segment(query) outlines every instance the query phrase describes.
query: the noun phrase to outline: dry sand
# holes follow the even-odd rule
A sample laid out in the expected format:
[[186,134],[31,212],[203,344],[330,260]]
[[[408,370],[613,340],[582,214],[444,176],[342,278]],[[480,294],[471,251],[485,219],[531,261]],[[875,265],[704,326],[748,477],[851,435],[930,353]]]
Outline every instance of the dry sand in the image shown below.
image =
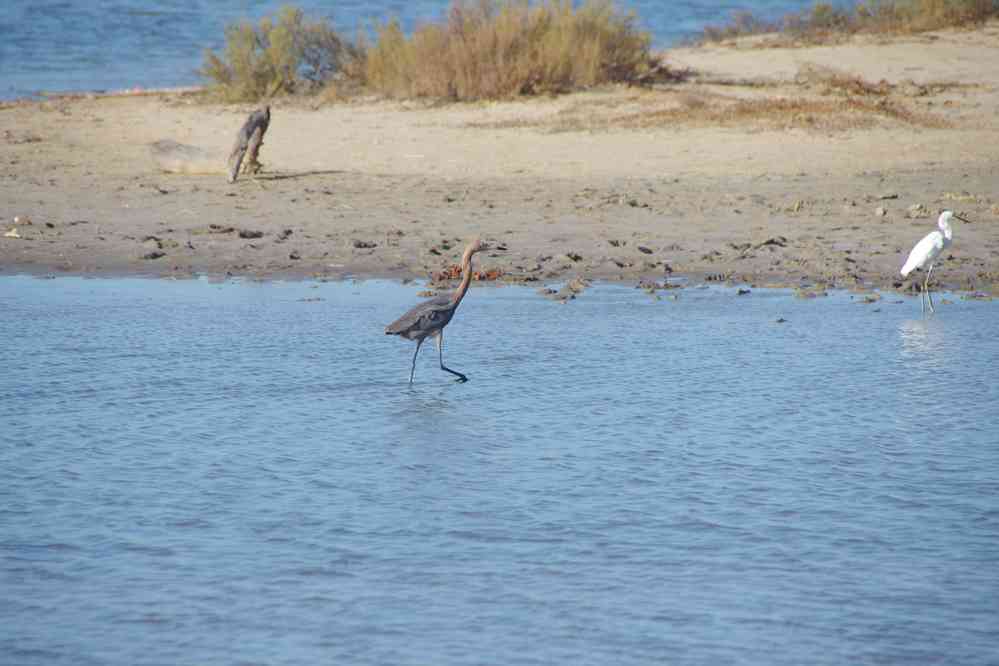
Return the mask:
[[[266,171],[229,185],[222,173],[231,142],[251,107],[205,105],[189,94],[78,97],[0,106],[0,273],[36,273],[425,278],[457,261],[464,241],[479,235],[507,249],[481,257],[481,267],[512,281],[555,282],[575,277],[630,281],[685,276],[694,281],[719,279],[761,284],[905,288],[897,272],[912,244],[933,229],[938,210],[952,207],[973,221],[956,227],[954,244],[933,276],[954,289],[996,291],[999,281],[999,24],[980,29],[814,48],[761,48],[752,39],[725,46],[673,50],[667,55],[673,66],[690,68],[687,79],[646,89],[612,88],[547,99],[485,104],[434,105],[363,100],[311,108],[302,102],[276,102],[261,158]],[[149,147],[162,139],[197,146],[216,160],[187,160],[188,173],[163,173]]]

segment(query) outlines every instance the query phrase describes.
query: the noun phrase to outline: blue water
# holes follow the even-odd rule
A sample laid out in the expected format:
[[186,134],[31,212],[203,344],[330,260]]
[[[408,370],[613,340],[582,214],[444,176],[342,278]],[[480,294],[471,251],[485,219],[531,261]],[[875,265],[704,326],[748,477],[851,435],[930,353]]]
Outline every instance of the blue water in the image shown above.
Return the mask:
[[688,289],[661,301],[627,287],[598,286],[566,306],[513,287],[472,289],[448,330],[445,361],[471,378],[456,385],[425,348],[412,389],[406,383],[413,344],[383,334],[381,328],[416,301],[416,288],[386,283],[229,283],[225,282],[0,278],[0,664],[178,664],[986,664],[999,662],[999,306],[955,299],[922,319],[917,301],[889,295],[873,306],[843,293],[805,301],[783,292]]
[[[74,91],[195,85],[201,83],[195,71],[202,65],[204,49],[219,49],[224,43],[225,25],[244,19],[256,21],[264,15],[273,15],[286,0],[95,0],[86,2],[66,0],[5,0],[0,18],[0,98],[29,96],[44,91]],[[699,31],[704,25],[722,23],[736,10],[749,9],[768,19],[811,6],[813,0],[682,0],[674,2],[623,0],[617,6],[635,11],[660,48]],[[333,3],[316,0],[294,0],[311,16],[331,19],[344,34],[352,35],[392,16],[400,17],[406,30],[421,22],[440,20],[449,5],[449,0],[419,0],[414,2],[343,0]]]

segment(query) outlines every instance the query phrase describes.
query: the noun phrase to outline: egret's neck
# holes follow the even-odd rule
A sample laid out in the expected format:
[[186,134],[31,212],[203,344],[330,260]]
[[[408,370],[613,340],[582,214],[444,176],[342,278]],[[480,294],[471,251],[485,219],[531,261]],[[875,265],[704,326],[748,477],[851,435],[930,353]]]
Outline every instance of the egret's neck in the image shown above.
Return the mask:
[[942,221],[938,225],[944,236],[947,241],[951,241],[953,236],[953,231],[952,227],[948,221]]
[[472,252],[465,251],[462,261],[462,280],[452,299],[452,303],[456,306],[461,301],[468,289],[472,278],[471,263]]

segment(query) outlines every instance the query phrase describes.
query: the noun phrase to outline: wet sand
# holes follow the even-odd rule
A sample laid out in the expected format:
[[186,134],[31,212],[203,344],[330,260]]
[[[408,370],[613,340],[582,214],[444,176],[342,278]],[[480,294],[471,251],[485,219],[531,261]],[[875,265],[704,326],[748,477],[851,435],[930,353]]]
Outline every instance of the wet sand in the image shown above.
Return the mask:
[[[687,76],[649,89],[615,87],[554,98],[490,104],[439,105],[362,100],[313,107],[302,101],[275,102],[263,152],[264,173],[227,184],[223,164],[237,130],[252,107],[208,105],[189,93],[65,98],[0,106],[0,272],[183,276],[432,278],[457,262],[465,241],[479,235],[502,249],[480,257],[479,270],[499,280],[548,284],[578,277],[622,281],[678,279],[734,281],[760,285],[824,285],[848,288],[908,288],[897,272],[912,245],[934,228],[937,211],[952,207],[973,222],[956,226],[954,244],[934,273],[935,282],[957,289],[999,293],[999,67],[999,25],[976,30],[813,48],[756,48],[751,40],[716,47],[673,50],[668,61]],[[187,165],[189,173],[165,173],[149,148],[160,139],[197,146],[218,160]],[[841,85],[854,76],[864,85]]]

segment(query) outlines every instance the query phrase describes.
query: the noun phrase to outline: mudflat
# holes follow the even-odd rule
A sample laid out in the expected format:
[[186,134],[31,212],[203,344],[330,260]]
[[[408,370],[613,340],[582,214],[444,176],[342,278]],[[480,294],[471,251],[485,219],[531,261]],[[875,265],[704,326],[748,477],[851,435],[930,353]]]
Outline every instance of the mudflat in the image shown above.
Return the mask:
[[[21,101],[0,105],[0,273],[132,274],[178,276],[443,278],[471,237],[481,236],[498,249],[477,259],[483,278],[548,284],[578,277],[622,281],[675,279],[736,281],[764,285],[822,285],[850,288],[908,288],[898,272],[910,248],[934,227],[940,209],[954,209],[972,222],[956,224],[954,242],[934,272],[934,280],[951,287],[999,294],[999,23],[975,29],[887,39],[855,38],[833,46],[773,49],[760,37],[717,46],[674,49],[666,57],[676,77],[647,88],[613,87],[542,99],[476,104],[439,104],[358,99],[340,102],[274,101],[258,174],[227,183],[224,164],[238,129],[253,107],[205,104],[197,94],[170,92]],[[194,146],[204,160],[187,154],[169,163],[150,148],[158,140]]]

